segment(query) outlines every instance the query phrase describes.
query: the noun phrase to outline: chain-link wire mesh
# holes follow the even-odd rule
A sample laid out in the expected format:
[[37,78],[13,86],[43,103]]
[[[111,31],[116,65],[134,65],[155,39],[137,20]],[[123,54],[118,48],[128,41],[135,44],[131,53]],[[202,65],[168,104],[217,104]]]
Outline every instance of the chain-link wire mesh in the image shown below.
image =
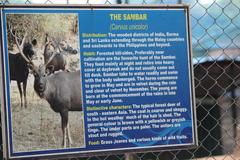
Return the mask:
[[121,160],[125,159],[148,160],[172,160],[193,159],[203,157],[203,159],[240,159],[238,123],[240,96],[239,84],[240,80],[240,0],[6,0],[0,1],[1,5],[10,4],[98,4],[104,4],[108,5],[115,4],[178,4],[184,3],[190,5],[193,56],[195,77],[196,103],[198,133],[199,145],[196,149],[186,150],[170,151],[154,152],[125,155],[98,156],[82,158],[88,160]]

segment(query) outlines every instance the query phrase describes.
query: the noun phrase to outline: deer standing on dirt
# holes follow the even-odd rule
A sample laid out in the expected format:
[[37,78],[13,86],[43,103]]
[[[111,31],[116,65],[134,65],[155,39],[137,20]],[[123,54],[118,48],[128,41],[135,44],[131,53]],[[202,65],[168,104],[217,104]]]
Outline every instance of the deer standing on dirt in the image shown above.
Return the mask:
[[[34,76],[34,88],[39,97],[45,99],[49,103],[51,108],[56,112],[60,114],[61,118],[62,130],[63,136],[62,141],[62,145],[65,149],[67,146],[67,140],[69,145],[70,146],[72,142],[70,132],[68,121],[68,112],[71,111],[82,111],[82,99],[80,75],[80,71],[72,72],[68,72],[64,71],[49,75],[46,75],[46,66],[49,64],[47,63],[38,67],[37,67],[32,63],[30,64],[32,64],[31,68],[33,72]],[[54,55],[52,55],[48,62],[50,62]]]
[[[9,54],[9,58],[10,76],[10,80],[16,81],[17,83],[18,88],[20,96],[21,103],[21,107],[23,107],[22,92],[23,91],[24,101],[24,105],[26,109],[27,107],[27,102],[26,93],[27,81],[29,73],[29,70],[28,65],[31,59],[34,54],[33,45],[34,47],[37,43],[36,39],[34,39],[31,43],[29,42],[25,42],[26,37],[27,35],[27,31],[25,34],[22,40],[21,44],[19,44],[18,38],[13,32],[11,28],[9,29],[12,36],[14,37],[19,53],[14,54],[10,53]],[[21,82],[23,85],[23,90],[22,90]]]

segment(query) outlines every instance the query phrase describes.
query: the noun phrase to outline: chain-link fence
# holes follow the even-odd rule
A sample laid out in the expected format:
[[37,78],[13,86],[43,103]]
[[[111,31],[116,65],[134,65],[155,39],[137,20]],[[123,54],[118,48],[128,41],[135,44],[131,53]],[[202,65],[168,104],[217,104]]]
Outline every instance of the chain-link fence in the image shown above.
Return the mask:
[[240,100],[240,92],[239,88],[240,80],[240,0],[6,0],[0,1],[1,5],[10,4],[98,4],[107,4],[105,5],[117,4],[186,4],[190,5],[191,13],[192,45],[193,51],[195,79],[197,120],[198,130],[199,145],[196,149],[188,150],[169,151],[157,152],[141,153],[129,155],[114,155],[82,158],[89,160],[122,160],[126,158],[140,160],[172,160],[193,159],[203,157],[203,159],[240,159],[240,152],[238,144],[239,133],[237,132]]

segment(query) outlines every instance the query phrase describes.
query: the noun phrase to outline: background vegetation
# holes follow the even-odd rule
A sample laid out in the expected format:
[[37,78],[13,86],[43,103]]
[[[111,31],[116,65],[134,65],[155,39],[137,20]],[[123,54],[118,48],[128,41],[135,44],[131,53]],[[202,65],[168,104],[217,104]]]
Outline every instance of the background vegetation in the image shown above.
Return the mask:
[[[26,31],[27,32],[28,32],[27,40],[30,41],[35,38],[36,39],[41,43],[44,43],[45,34],[47,33],[52,37],[56,39],[66,40],[70,36],[76,36],[77,32],[77,15],[71,14],[10,14],[8,15],[7,16],[7,22],[8,28],[11,27],[12,29],[18,37],[23,37]],[[14,40],[8,29],[8,39],[9,49],[13,49]]]

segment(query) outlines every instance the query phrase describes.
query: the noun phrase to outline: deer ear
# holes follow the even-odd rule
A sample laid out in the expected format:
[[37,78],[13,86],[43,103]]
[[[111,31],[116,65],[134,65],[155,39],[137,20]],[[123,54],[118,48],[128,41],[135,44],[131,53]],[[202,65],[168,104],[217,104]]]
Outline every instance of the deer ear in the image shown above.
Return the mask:
[[38,40],[34,39],[33,38],[32,43],[35,47],[37,45],[37,41]]
[[50,75],[51,73],[52,72],[48,69],[45,70],[46,75]]
[[47,75],[48,75],[54,72],[54,66],[53,65],[49,65],[46,70]]

